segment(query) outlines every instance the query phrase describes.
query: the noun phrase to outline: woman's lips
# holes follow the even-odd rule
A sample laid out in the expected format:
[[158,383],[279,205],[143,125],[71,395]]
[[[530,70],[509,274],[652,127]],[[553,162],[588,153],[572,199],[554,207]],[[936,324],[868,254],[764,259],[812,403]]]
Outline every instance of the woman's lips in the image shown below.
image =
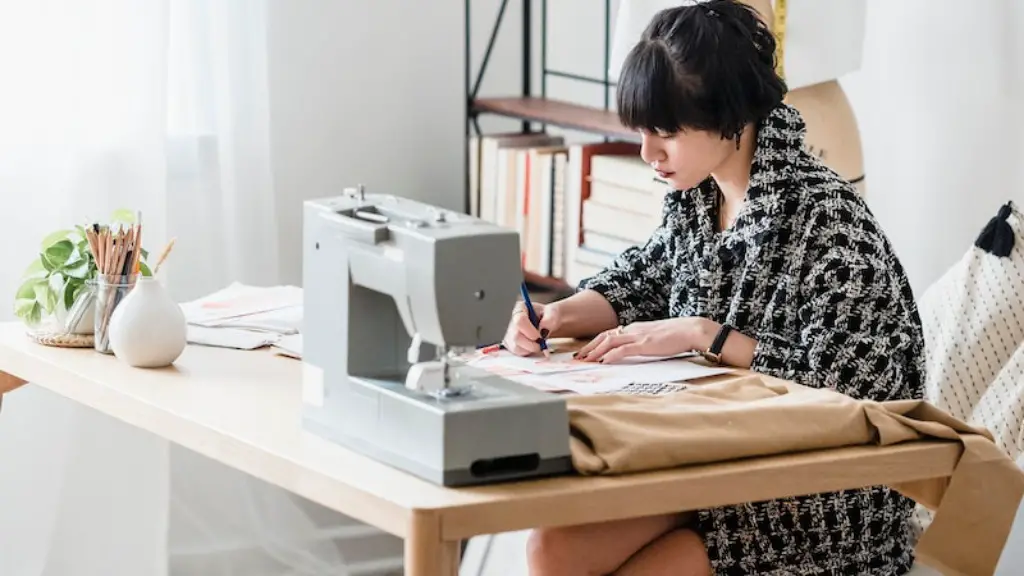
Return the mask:
[[666,179],[670,177],[675,173],[673,172],[668,172],[660,170],[655,170],[656,174],[657,173],[660,178]]

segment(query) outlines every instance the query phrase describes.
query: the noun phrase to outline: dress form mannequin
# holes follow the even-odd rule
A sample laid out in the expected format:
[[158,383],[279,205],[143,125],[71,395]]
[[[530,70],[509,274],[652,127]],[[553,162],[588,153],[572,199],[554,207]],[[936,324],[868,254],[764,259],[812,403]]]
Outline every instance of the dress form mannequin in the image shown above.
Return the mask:
[[800,111],[807,125],[807,145],[815,155],[844,178],[854,183],[862,197],[865,193],[865,183],[863,157],[860,136],[855,116],[843,89],[837,79],[824,82],[790,91],[785,101]]
[[[847,180],[855,183],[861,195],[865,194],[864,164],[860,134],[852,108],[842,88],[837,79],[827,79],[813,84],[792,86],[784,101],[799,110],[807,125],[806,141],[810,150],[826,164]],[[761,13],[778,40],[776,4],[771,0],[743,0]],[[787,41],[786,34],[782,34],[783,49],[780,57],[784,58]],[[786,11],[787,6],[783,4],[779,8]]]

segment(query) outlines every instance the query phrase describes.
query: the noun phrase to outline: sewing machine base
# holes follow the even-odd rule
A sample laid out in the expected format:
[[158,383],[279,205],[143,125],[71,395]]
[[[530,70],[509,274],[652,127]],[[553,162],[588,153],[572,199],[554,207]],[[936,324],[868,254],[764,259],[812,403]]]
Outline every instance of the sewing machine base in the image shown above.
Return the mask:
[[573,471],[568,442],[568,417],[564,399],[495,376],[473,377],[468,392],[441,398],[405,389],[403,374],[377,378],[339,378],[336,383],[325,382],[322,405],[304,404],[304,426],[311,432],[366,456],[434,483],[446,486],[471,486],[566,474]]

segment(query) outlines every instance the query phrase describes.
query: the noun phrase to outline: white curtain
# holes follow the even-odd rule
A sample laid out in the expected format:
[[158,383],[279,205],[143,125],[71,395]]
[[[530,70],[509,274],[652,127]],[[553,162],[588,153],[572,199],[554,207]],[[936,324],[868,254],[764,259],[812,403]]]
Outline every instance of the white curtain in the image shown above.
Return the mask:
[[[116,207],[142,211],[145,246],[155,254],[170,237],[178,238],[163,277],[175,298],[187,300],[237,280],[255,285],[278,282],[277,237],[270,151],[265,0],[2,0],[0,10],[0,296],[9,300],[0,310],[0,320],[12,320],[11,306],[22,269],[37,255],[39,243],[48,232],[108,216]],[[0,572],[7,576],[157,575],[175,572],[193,574],[345,574],[336,549],[317,544],[318,524],[286,493],[33,386],[27,386],[7,396],[0,419]],[[215,563],[206,552],[237,549],[245,569],[223,553]]]

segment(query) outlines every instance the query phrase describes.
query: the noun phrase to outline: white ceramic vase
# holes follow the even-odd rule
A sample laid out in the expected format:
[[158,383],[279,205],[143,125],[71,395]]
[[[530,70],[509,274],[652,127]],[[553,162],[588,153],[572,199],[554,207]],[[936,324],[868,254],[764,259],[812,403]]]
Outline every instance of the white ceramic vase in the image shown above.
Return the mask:
[[146,368],[156,368],[171,365],[181,354],[185,347],[187,330],[186,319],[179,305],[169,296],[161,283],[154,277],[139,276],[134,286],[115,309],[111,317],[108,331],[111,350],[115,356],[133,367]]

